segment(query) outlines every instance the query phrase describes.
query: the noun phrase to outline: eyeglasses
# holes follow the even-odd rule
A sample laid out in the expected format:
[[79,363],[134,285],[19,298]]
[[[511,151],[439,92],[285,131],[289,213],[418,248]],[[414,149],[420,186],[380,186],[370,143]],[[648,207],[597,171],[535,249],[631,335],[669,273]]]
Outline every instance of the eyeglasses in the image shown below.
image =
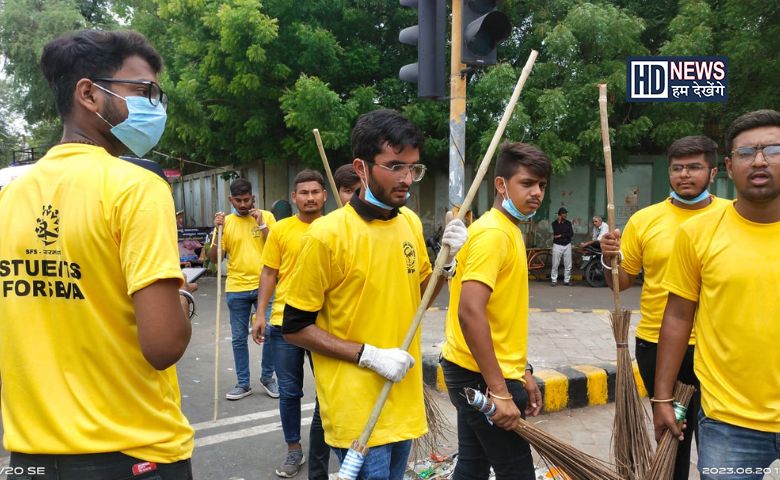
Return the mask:
[[692,175],[697,174],[709,168],[705,165],[694,163],[696,164],[682,165],[671,165],[668,170],[670,175],[679,175],[686,171]]
[[424,176],[427,167],[422,164],[396,164],[391,167],[372,162],[375,165],[393,173],[396,177],[405,177],[409,173],[411,174],[413,182],[419,182]]
[[132,80],[109,78],[93,78],[93,82],[122,83],[136,85],[143,85],[147,87],[144,92],[144,96],[146,96],[152,105],[155,106],[162,104],[165,109],[168,103],[168,96],[162,90],[158,84],[152,81],[142,80]]
[[754,147],[740,147],[732,151],[733,159],[739,162],[753,162],[757,156],[758,152],[762,153],[764,158],[767,163],[774,164],[780,163],[780,145],[770,145],[762,146],[761,145]]

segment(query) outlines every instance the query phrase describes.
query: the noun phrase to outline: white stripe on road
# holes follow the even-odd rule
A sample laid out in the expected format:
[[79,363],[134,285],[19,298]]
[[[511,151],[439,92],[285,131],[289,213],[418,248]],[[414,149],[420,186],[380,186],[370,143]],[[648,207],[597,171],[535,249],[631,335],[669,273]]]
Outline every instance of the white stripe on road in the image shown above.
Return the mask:
[[[207,430],[213,428],[256,420],[259,420],[278,416],[279,412],[278,408],[271,410],[263,411],[245,415],[232,417],[227,417],[216,421],[207,421],[191,425],[197,431]],[[313,410],[315,404],[313,403],[301,404],[301,411]]]
[[[242,438],[259,435],[276,431],[281,429],[281,422],[275,422],[270,424],[256,426],[254,427],[211,435],[195,439],[195,447],[202,447]],[[210,421],[197,423],[192,425],[196,432],[204,431],[214,428],[242,423],[245,422],[270,418],[278,416],[279,412],[278,409],[274,409],[245,415],[224,418],[216,421]],[[10,456],[4,456],[0,458],[0,467],[8,466],[10,460]],[[301,411],[314,410],[314,403],[301,404]],[[301,418],[301,426],[306,426],[311,424],[312,418]]]
[[[259,435],[275,431],[281,429],[281,422],[275,422],[275,423],[257,426],[245,429],[217,434],[195,439],[195,447],[198,448],[225,442]],[[301,418],[301,426],[306,426],[311,424],[312,418]]]

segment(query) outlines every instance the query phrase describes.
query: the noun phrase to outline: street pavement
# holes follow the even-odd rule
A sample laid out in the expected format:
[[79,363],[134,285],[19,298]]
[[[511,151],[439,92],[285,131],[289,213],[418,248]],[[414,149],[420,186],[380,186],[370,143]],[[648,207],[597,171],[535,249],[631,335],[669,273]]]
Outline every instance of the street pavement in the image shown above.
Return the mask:
[[[274,468],[280,463],[286,452],[278,412],[278,401],[265,395],[259,384],[260,347],[250,342],[251,367],[253,395],[234,402],[225,400],[224,395],[235,383],[227,308],[223,298],[221,303],[217,405],[218,421],[214,421],[215,340],[216,280],[212,277],[201,278],[196,294],[198,314],[193,323],[193,335],[189,348],[178,364],[183,410],[196,429],[193,469],[197,480],[230,480],[275,479]],[[529,359],[538,368],[577,364],[615,362],[615,351],[606,311],[612,308],[612,294],[607,288],[595,289],[587,286],[551,287],[546,282],[532,281],[530,291],[532,312],[529,323]],[[530,421],[588,453],[604,459],[609,459],[613,412],[613,403],[541,415]],[[447,300],[446,288],[423,320],[422,337],[423,350],[427,353],[437,352],[443,339]],[[304,385],[302,437],[305,451],[308,447],[308,426],[310,422],[314,390],[312,378],[307,367]],[[445,416],[454,428],[456,415],[445,394],[438,393],[436,398]],[[625,291],[621,298],[626,309],[638,310],[639,288]],[[450,430],[440,450],[444,453],[454,451],[457,444],[454,432]],[[0,466],[8,464],[8,453],[0,449]],[[332,456],[331,471],[337,471],[336,459]],[[305,467],[296,478],[306,478]],[[636,323],[639,314],[634,314],[631,322]],[[690,478],[698,478],[694,468]]]

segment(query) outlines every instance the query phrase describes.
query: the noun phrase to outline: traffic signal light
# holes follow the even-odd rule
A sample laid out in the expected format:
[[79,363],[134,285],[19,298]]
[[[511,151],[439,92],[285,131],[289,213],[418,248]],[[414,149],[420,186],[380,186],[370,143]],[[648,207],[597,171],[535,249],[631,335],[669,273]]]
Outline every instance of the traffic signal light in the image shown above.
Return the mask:
[[496,51],[497,45],[507,38],[511,31],[511,25],[507,16],[503,13],[496,10],[497,0],[454,0],[462,2],[462,22],[461,33],[462,43],[461,62],[470,65],[492,65],[496,63],[497,59]]
[[400,4],[405,7],[416,8],[418,12],[418,24],[404,29],[399,34],[399,41],[405,44],[417,46],[418,54],[418,63],[404,65],[399,72],[399,78],[404,81],[417,84],[419,97],[434,98],[440,98],[445,96],[445,46],[446,34],[445,29],[447,12],[445,0],[400,0]]

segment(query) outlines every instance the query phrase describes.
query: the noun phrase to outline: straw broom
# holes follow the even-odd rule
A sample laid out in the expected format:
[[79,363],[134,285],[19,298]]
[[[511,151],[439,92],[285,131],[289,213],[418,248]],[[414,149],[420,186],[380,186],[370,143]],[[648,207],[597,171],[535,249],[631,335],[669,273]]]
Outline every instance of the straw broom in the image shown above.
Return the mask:
[[[616,255],[611,262],[611,272],[613,283],[614,310],[609,316],[617,348],[617,366],[615,396],[615,414],[613,428],[613,452],[620,477],[630,480],[644,479],[645,470],[649,467],[652,449],[646,426],[648,419],[636,386],[628,344],[628,334],[630,323],[631,310],[622,310],[620,301],[618,259]],[[609,230],[613,231],[615,227],[614,195],[612,162],[607,111],[607,84],[599,84],[599,104],[602,140],[605,163],[608,218]]]
[[[428,433],[417,439],[413,443],[411,458],[421,458],[427,451],[435,452],[438,446],[444,439],[444,435],[446,431],[451,430],[449,423],[434,399],[435,391],[423,383],[423,388],[426,417],[428,425]],[[323,145],[319,130],[315,128],[313,132],[318,150],[338,208],[343,207],[338,191]]]
[[[456,218],[462,220],[466,212],[469,208],[485,175],[493,157],[525,83],[535,62],[538,52],[532,50],[501,119],[459,212]],[[366,425],[359,439],[353,442],[345,457],[338,474],[338,480],[355,480],[362,466],[364,458],[368,451],[367,444],[394,382],[386,381],[375,403]],[[432,298],[434,289],[439,277],[443,274],[443,267],[449,256],[450,250],[449,246],[444,244],[439,252],[436,259],[431,277],[401,348],[407,351],[415,336],[422,319]]]
[[[624,480],[621,476],[616,473],[612,465],[597,458],[580,451],[521,418],[512,430],[529,443],[547,463],[572,480]],[[471,388],[464,388],[465,394],[468,403],[489,417],[496,411],[492,400],[479,391]]]
[[[658,444],[656,451],[651,464],[644,478],[646,480],[672,480],[674,472],[678,446],[679,446],[679,439],[672,434],[670,430],[666,430]],[[683,425],[687,409],[696,387],[676,381],[673,397],[675,398],[674,407],[678,425]]]

